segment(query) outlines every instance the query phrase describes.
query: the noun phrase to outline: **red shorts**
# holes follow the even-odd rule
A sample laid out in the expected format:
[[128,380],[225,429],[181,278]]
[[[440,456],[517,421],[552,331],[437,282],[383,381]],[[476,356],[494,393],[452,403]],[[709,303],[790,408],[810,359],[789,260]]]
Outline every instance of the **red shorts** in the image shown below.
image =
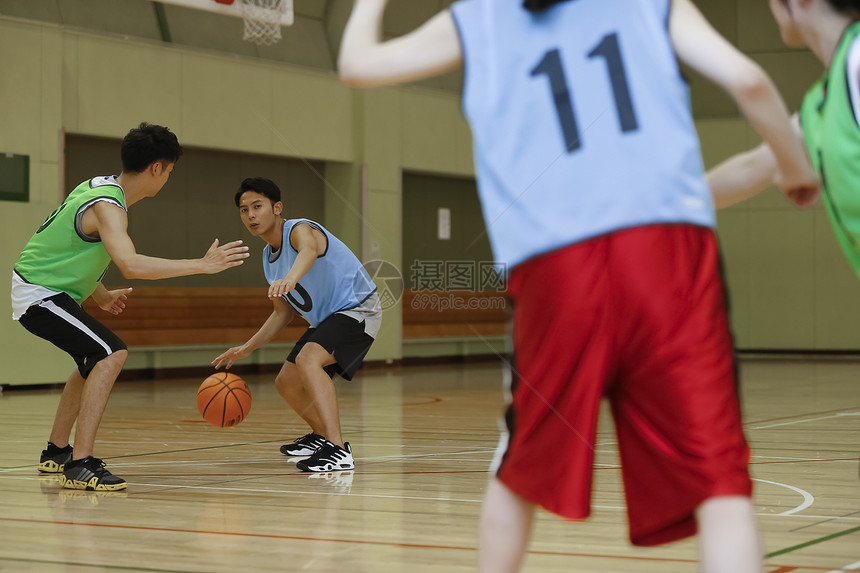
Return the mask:
[[694,511],[705,499],[725,495],[751,495],[752,487],[748,471],[749,449],[742,430],[733,349],[716,238],[712,230],[689,225],[658,225],[618,231],[529,260],[513,269],[508,286],[514,301],[514,369],[511,404],[506,417],[510,436],[496,476],[517,495],[566,518],[581,519],[589,516],[597,419],[602,397],[609,399],[617,434],[632,542],[636,545],[656,545],[696,534]]

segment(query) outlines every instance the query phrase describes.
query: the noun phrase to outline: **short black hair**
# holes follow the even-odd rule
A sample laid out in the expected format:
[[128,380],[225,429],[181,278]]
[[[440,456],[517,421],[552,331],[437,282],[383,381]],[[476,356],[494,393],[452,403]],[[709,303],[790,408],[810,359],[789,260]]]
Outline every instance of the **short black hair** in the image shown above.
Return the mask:
[[[855,19],[860,18],[860,0],[827,0],[827,2],[833,9],[841,14],[847,15]],[[788,0],[780,0],[785,6],[789,6]]]
[[860,0],[828,0],[828,3],[838,12],[844,14],[850,14],[856,17],[860,11]]
[[138,173],[142,172],[155,161],[165,161],[169,163],[176,163],[181,156],[183,151],[175,134],[166,127],[143,122],[136,128],[131,129],[122,141],[121,150],[122,167],[124,172]]
[[254,177],[243,180],[235,196],[235,203],[238,208],[242,194],[249,190],[260,194],[271,200],[272,204],[281,201],[281,192],[277,185],[271,180],[259,177]]

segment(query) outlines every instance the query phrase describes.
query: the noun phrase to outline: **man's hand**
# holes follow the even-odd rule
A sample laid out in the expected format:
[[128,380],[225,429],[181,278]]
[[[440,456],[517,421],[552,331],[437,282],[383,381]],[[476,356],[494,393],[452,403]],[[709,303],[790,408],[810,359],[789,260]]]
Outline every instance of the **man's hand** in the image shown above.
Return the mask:
[[97,290],[98,296],[95,292],[93,297],[98,306],[102,309],[114,315],[118,315],[122,312],[126,305],[127,296],[132,292],[133,288],[123,288],[125,289],[105,290]]
[[271,299],[277,299],[294,289],[298,281],[296,281],[288,276],[288,277],[273,282],[269,287],[268,296]]
[[802,188],[796,188],[786,192],[784,192],[787,198],[799,208],[804,208],[815,203],[818,199],[820,195],[820,191],[818,187],[806,187]]
[[819,196],[820,181],[811,166],[805,165],[803,169],[791,174],[780,173],[777,177],[777,185],[785,196],[798,207],[803,208],[815,202]]
[[251,353],[243,345],[231,348],[214,359],[211,363],[215,369],[219,369],[224,362],[225,369],[229,369],[232,364],[236,361],[246,357]]
[[229,268],[241,265],[249,255],[247,246],[242,246],[242,241],[238,240],[219,246],[219,239],[215,240],[201,260],[203,263],[203,273],[208,274],[212,274],[220,272]]

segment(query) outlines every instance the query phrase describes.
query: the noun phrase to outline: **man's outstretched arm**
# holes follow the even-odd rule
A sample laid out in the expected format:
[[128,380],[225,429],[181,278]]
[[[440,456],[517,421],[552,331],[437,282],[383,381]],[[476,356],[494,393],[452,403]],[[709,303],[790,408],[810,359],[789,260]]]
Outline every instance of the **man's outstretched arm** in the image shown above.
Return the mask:
[[750,151],[740,153],[726,160],[707,172],[707,180],[711,190],[716,208],[721,209],[735,204],[752,197],[769,187],[776,184],[778,169],[773,154],[767,145],[763,144]]
[[244,344],[229,349],[214,359],[211,364],[217,369],[224,365],[225,369],[229,369],[234,362],[248,356],[254,351],[267,343],[283,328],[292,321],[295,313],[283,298],[273,299],[274,310],[257,332]]
[[342,81],[351,87],[369,87],[413,81],[435,76],[454,69],[462,64],[462,51],[456,26],[449,10],[443,10],[411,33],[385,42],[381,41],[382,19],[387,0],[357,0],[344,32],[338,60],[338,70]]
[[[708,171],[707,178],[717,210],[725,208],[757,195],[764,190],[777,184],[779,172],[774,154],[768,145],[763,143],[754,149],[735,155]],[[796,205],[803,207],[815,201],[818,196],[817,192],[811,191],[804,194],[798,194],[795,201]],[[791,118],[795,134],[802,141],[803,137],[797,114]]]
[[220,245],[217,238],[202,258],[174,260],[147,256],[137,253],[134,245],[127,232],[127,214],[115,205],[105,202],[98,202],[90,208],[95,217],[95,228],[108,253],[126,279],[159,279],[198,274],[214,274],[242,264],[248,256],[248,247],[242,245],[242,240]]

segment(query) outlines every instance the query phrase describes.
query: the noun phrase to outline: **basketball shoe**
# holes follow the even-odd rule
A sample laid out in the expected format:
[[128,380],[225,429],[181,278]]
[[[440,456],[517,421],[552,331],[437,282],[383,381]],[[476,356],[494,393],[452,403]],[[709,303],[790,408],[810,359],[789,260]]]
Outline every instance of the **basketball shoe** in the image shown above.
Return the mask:
[[72,460],[73,447],[70,445],[60,448],[49,441],[46,449],[42,451],[38,467],[38,471],[44,473],[63,473],[64,465]]
[[100,459],[88,456],[80,460],[74,460],[66,463],[60,481],[63,488],[93,491],[116,491],[126,489],[127,485],[126,481],[110,473],[105,467],[105,463]]
[[309,456],[315,453],[321,447],[328,441],[321,435],[312,432],[296,439],[290,444],[286,444],[280,447],[280,452],[287,456],[296,457]]
[[347,441],[344,449],[330,442],[326,441],[322,447],[309,457],[296,463],[297,468],[307,472],[324,472],[350,470],[354,468],[354,461],[350,445]]

